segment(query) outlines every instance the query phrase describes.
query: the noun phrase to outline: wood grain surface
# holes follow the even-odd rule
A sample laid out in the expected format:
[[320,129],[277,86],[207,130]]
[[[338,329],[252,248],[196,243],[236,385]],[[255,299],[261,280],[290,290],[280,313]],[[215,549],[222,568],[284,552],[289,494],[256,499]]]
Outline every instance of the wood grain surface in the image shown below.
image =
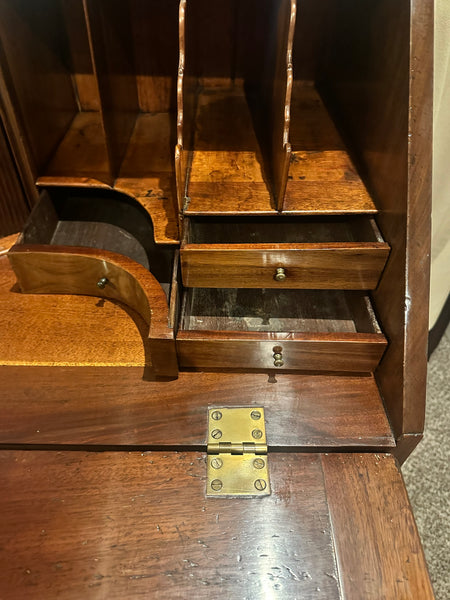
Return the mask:
[[189,200],[189,212],[201,212],[207,203],[215,203],[218,210],[223,206],[225,211],[228,202],[242,206],[242,211],[251,210],[253,206],[271,206],[270,186],[267,181],[262,153],[252,122],[252,118],[243,87],[237,85],[223,88],[208,88],[198,94],[193,150],[190,159],[190,173],[187,185],[187,196]]
[[206,448],[207,412],[208,406],[265,406],[268,445],[273,449],[362,448],[393,448],[394,442],[375,381],[371,375],[319,374],[217,373],[180,372],[178,379],[167,381],[158,379],[148,370],[143,374],[142,368],[96,367],[15,367],[11,366],[0,367],[0,409],[2,413],[0,424],[0,444],[33,447],[53,447],[60,445],[103,447],[122,446],[155,447],[167,446],[178,447],[191,446],[202,449]]
[[15,131],[17,143],[25,147],[25,151],[20,154],[25,162],[31,163],[31,171],[36,175],[45,165],[78,111],[77,101],[70,71],[64,59],[64,19],[59,6],[52,0],[44,0],[39,5],[27,2],[2,2],[0,8],[0,36],[2,40],[2,48],[0,60],[4,86],[1,92],[6,99],[8,116],[13,122],[17,119],[21,132]]
[[[139,314],[148,325],[148,332],[145,337],[148,350],[153,357],[152,364],[154,370],[161,375],[176,375],[178,371],[173,330],[169,326],[168,304],[166,296],[160,284],[149,271],[134,261],[124,256],[104,250],[58,246],[15,245],[7,254],[23,292],[35,294],[77,294],[98,296],[121,301]],[[106,278],[107,282],[102,290],[97,284],[101,278]]]
[[169,113],[151,114],[142,114],[138,116],[117,179],[113,179],[109,170],[107,148],[100,113],[86,112],[77,115],[57,149],[44,174],[37,179],[38,186],[65,186],[78,187],[111,188],[126,194],[135,199],[144,207],[153,220],[155,240],[159,243],[177,244],[179,237],[177,220],[175,178],[171,147],[171,122]]
[[[213,244],[187,244],[181,248],[181,260],[184,285],[189,287],[250,288],[344,289],[374,289],[377,285],[379,278],[390,250],[382,243],[312,243],[308,244],[233,244],[220,246]],[[273,278],[278,267],[285,268],[286,279],[280,283]]]
[[283,370],[366,372],[374,372],[386,347],[386,340],[382,334],[341,334],[256,332],[240,331],[233,332],[213,331],[178,331],[176,341],[179,364],[181,368],[238,369],[246,368],[261,369],[275,369],[274,359],[275,349],[282,348]]
[[347,600],[411,599],[432,600],[434,596],[415,522],[402,477],[393,457],[388,455],[358,454],[330,455],[321,456],[333,532],[343,597]]
[[364,1],[356,5],[350,0],[331,3],[333,12],[332,28],[327,41],[327,67],[322,71],[323,94],[352,149],[380,211],[378,222],[384,238],[391,246],[392,250],[374,299],[376,309],[391,344],[376,374],[396,435],[421,433],[424,425],[427,357],[429,260],[431,197],[433,35],[433,4],[430,0],[373,3]]
[[256,499],[205,498],[205,455],[198,453],[138,453],[28,452],[0,452],[3,493],[0,502],[4,523],[0,535],[3,568],[0,577],[0,587],[3,599],[57,597],[62,599],[143,597],[177,598],[189,595],[202,599],[216,597],[264,599],[268,597],[335,600],[372,599],[432,600],[433,596],[420,544],[401,478],[392,458],[370,454],[361,456],[337,455],[271,454],[269,461],[272,495]]
[[350,212],[371,213],[376,212],[376,207],[361,179],[338,132],[319,95],[311,82],[295,81],[292,90],[290,136],[292,152],[283,210],[290,212],[307,208],[325,212],[343,213]]

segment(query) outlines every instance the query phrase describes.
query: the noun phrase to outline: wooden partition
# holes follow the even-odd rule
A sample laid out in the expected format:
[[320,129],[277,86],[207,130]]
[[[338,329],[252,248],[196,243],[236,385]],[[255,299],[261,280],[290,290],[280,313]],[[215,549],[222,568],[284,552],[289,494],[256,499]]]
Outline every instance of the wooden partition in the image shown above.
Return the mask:
[[384,238],[393,248],[377,289],[373,294],[375,307],[389,341],[389,347],[376,373],[377,379],[394,432],[403,447],[399,452],[403,460],[420,440],[424,424],[427,355],[430,223],[431,206],[432,96],[433,55],[432,50],[433,3],[428,0],[410,3],[406,0],[356,3],[348,0],[336,2],[329,2],[334,24],[329,32],[324,64],[320,76],[322,93],[358,160],[359,168],[372,192],[379,209],[377,220]]
[[177,65],[177,1],[164,2],[164,8],[155,0],[146,3],[139,0],[96,2],[89,0],[47,0],[39,3],[4,1],[0,8],[0,36],[3,46],[1,66],[7,81],[11,104],[26,135],[24,140],[32,166],[33,178],[41,186],[67,185],[97,187],[113,187],[137,199],[160,224],[155,231],[156,237],[163,242],[176,242],[178,238],[175,207],[176,195],[173,149],[175,144],[175,108]]
[[272,0],[241,2],[213,3],[205,1],[182,0],[180,7],[180,63],[178,87],[178,144],[177,148],[179,208],[189,214],[274,213],[277,209],[284,175],[289,157],[285,131],[288,120],[288,85],[295,4],[293,0],[278,2]]

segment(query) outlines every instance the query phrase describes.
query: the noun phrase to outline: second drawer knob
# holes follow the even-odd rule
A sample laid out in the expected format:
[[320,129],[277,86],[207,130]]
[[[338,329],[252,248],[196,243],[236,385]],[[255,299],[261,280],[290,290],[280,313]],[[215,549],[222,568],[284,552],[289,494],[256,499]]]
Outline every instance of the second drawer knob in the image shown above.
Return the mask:
[[275,280],[281,282],[285,280],[287,276],[284,268],[280,267],[276,269],[276,271],[274,277]]
[[277,352],[273,354],[274,362],[274,366],[277,367],[282,367],[284,364],[283,357],[281,352]]

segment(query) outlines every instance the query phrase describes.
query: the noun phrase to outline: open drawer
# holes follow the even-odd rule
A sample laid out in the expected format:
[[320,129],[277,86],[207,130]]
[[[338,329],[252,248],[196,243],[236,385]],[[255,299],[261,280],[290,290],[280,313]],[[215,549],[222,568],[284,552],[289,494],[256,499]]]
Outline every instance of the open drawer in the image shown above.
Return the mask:
[[178,373],[174,335],[174,315],[176,308],[176,267],[179,254],[173,246],[154,244],[152,221],[137,202],[115,192],[94,190],[53,190],[43,193],[16,245],[9,250],[8,257],[22,292],[48,294],[76,294],[94,296],[120,301],[142,317],[148,327],[143,342],[150,355],[155,375],[174,376]]
[[341,289],[372,289],[376,287],[389,253],[389,246],[383,239],[373,217],[366,216],[301,218],[269,217],[254,218],[236,217],[196,217],[186,218],[181,253],[182,276],[184,285],[190,287]]
[[180,367],[195,368],[312,370],[329,371],[370,372],[375,369],[385,349],[387,342],[378,325],[368,297],[362,293],[331,290],[298,290],[190,288],[184,292],[179,329],[177,335],[177,350]]

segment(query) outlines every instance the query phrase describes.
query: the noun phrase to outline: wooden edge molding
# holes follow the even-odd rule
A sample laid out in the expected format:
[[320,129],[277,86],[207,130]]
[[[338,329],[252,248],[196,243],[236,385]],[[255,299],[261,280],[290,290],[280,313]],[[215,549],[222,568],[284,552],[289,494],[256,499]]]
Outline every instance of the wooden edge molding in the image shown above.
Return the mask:
[[118,300],[136,311],[149,326],[148,341],[153,369],[157,375],[168,376],[176,376],[178,372],[174,334],[169,325],[169,309],[165,293],[156,278],[141,265],[122,255],[104,250],[76,247],[37,245],[24,245],[14,245],[7,254],[23,293],[62,294],[78,294]]
[[396,446],[393,450],[392,453],[397,460],[400,466],[403,464],[423,438],[423,433],[411,433],[409,434],[403,434],[396,439]]
[[292,89],[294,76],[293,61],[293,50],[297,11],[297,0],[290,0],[290,10],[286,52],[285,57],[286,75],[284,105],[284,118],[282,134],[282,163],[279,176],[278,188],[276,192],[277,211],[283,211],[284,199],[288,178],[289,169],[291,157],[290,130],[291,106]]

